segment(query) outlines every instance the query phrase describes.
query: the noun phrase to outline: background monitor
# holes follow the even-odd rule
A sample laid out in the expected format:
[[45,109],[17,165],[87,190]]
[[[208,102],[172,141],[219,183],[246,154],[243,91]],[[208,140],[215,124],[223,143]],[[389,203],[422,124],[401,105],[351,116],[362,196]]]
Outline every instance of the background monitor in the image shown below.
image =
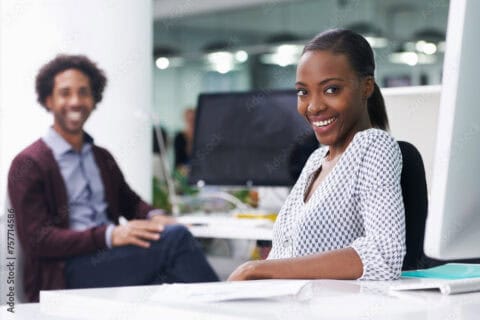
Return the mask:
[[439,259],[459,259],[480,257],[480,97],[479,75],[480,69],[480,41],[478,41],[478,30],[480,26],[480,0],[450,0],[446,47],[437,134],[431,195],[427,220],[424,250],[428,256]]
[[297,113],[297,98],[295,90],[269,90],[238,93],[227,93],[205,94],[200,95],[197,107],[194,142],[189,179],[190,183],[195,184],[202,180],[206,185],[243,186],[250,185],[265,186],[290,186],[294,184],[300,171],[311,152],[318,147],[312,128],[303,117]]

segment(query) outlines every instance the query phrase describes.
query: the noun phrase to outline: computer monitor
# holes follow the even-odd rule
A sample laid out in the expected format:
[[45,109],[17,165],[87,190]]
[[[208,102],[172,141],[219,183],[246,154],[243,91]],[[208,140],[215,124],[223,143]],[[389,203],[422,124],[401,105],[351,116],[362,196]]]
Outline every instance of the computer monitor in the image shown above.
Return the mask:
[[480,257],[480,98],[479,94],[480,88],[478,80],[480,72],[480,41],[478,41],[478,30],[480,26],[480,0],[450,0],[444,68],[437,133],[437,137],[431,193],[424,246],[425,252],[430,257],[447,260]]
[[267,90],[236,93],[221,93],[203,94],[199,96],[196,117],[194,143],[190,166],[189,183],[194,184],[201,182],[207,185],[226,186],[292,186],[295,182],[310,153],[318,147],[312,128],[303,117],[297,113],[297,98],[295,90]]

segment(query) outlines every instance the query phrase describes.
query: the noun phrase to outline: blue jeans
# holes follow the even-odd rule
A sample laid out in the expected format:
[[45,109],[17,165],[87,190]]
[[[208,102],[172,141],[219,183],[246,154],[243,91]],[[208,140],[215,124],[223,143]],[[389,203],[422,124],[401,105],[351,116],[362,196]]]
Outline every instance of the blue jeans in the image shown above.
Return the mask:
[[151,242],[150,248],[142,248],[134,245],[113,248],[93,254],[74,257],[69,259],[66,264],[65,273],[68,288],[84,288],[142,285],[181,282],[187,283],[194,282],[208,282],[219,281],[217,276],[207,261],[201,249],[199,244],[186,227],[179,225],[167,225],[163,231],[159,240]]

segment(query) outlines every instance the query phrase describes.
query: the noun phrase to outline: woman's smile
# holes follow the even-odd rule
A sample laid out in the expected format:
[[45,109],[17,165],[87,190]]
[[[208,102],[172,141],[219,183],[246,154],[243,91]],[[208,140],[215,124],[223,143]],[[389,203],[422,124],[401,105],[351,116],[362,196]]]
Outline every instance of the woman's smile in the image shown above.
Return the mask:
[[337,121],[338,117],[334,116],[329,117],[321,116],[323,117],[314,116],[310,116],[306,115],[308,120],[312,126],[313,130],[318,134],[324,134],[333,129]]

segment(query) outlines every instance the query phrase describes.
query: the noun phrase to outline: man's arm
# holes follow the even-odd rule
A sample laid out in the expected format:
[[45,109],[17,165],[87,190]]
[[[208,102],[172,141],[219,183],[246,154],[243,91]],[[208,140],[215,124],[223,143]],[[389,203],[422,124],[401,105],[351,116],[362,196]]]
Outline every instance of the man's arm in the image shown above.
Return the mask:
[[[125,223],[113,227],[109,226],[112,247],[128,245],[134,245],[146,248],[150,247],[150,241],[158,240],[161,236],[159,233],[163,230],[163,225],[175,223],[175,219],[168,216],[164,215],[162,210],[155,209],[144,201],[130,188],[112,155],[105,149],[97,148],[101,153],[97,159],[101,159],[98,163],[100,169],[105,174],[104,179],[106,194],[114,192],[107,199],[110,208],[114,217],[123,216],[129,220]],[[106,236],[109,236],[107,232]]]
[[110,210],[119,212],[112,212],[114,217],[123,216],[129,220],[136,219],[146,219],[149,212],[155,209],[144,201],[130,188],[125,179],[123,174],[113,156],[105,149],[96,147],[96,156],[97,164],[102,174],[106,195],[106,199],[108,203]]
[[119,185],[119,210],[124,216],[130,220],[141,219],[151,219],[163,225],[176,223],[176,221],[173,217],[166,215],[164,211],[160,209],[156,209],[141,199],[130,187],[126,181],[118,165],[110,153],[106,152],[109,173],[112,177],[116,177],[118,179],[115,183]]

